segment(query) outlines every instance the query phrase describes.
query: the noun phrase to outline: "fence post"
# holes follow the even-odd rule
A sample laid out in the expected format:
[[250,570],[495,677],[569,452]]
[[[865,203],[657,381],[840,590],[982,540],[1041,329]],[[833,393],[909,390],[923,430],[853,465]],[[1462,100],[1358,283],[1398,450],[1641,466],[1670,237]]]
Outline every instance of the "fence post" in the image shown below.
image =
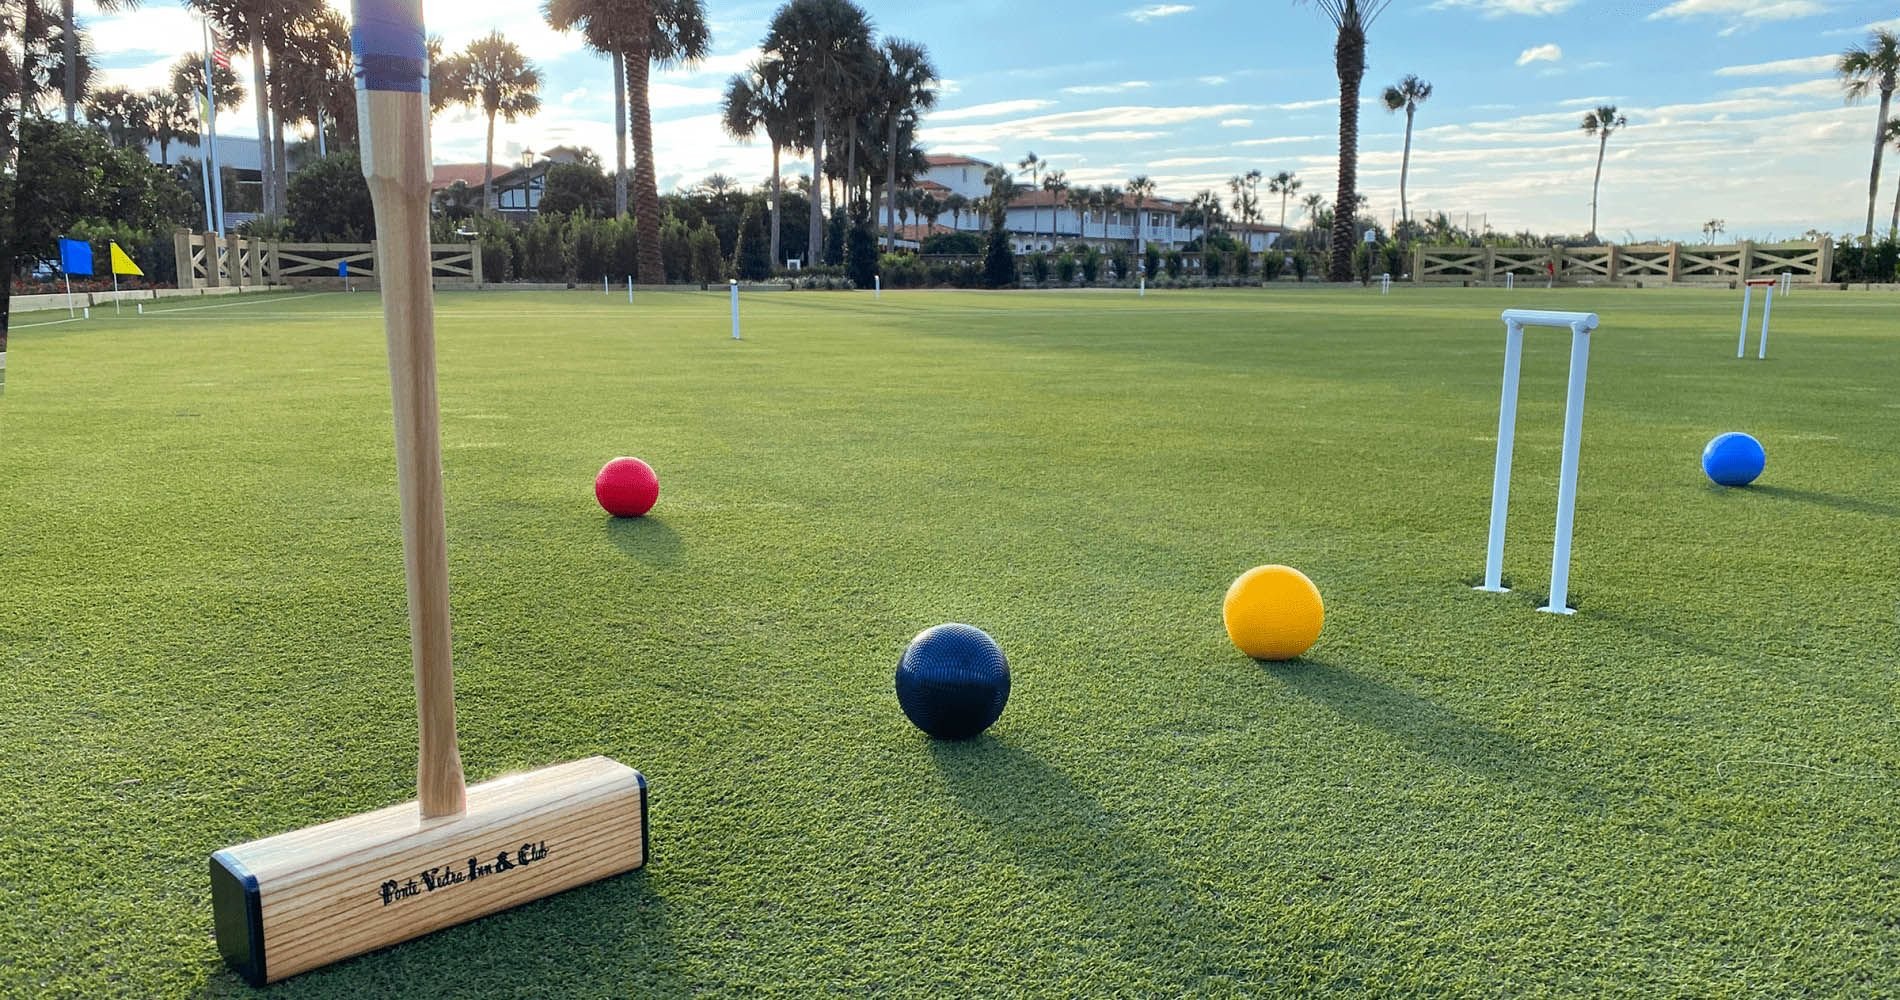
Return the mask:
[[1425,249],[1422,243],[1414,246],[1414,265],[1412,269],[1412,276],[1414,283],[1422,283],[1424,275]]
[[1486,246],[1484,257],[1484,280],[1487,285],[1495,284],[1496,247]]
[[1672,241],[1669,246],[1668,269],[1668,280],[1671,285],[1678,283],[1680,276],[1680,244]]
[[1614,244],[1609,244],[1606,268],[1606,281],[1618,281],[1619,273],[1619,246]]
[[238,287],[241,291],[245,284],[245,271],[242,258],[242,237],[234,231],[226,237],[226,257],[228,264],[229,284]]
[[1745,282],[1749,279],[1752,270],[1754,245],[1752,241],[1743,241],[1740,245],[1739,254],[1737,263],[1738,271],[1737,277],[1738,281]]
[[174,245],[176,280],[176,287],[183,289],[193,289],[197,287],[193,272],[191,235],[188,229],[180,227],[174,230]]
[[472,237],[469,242],[471,279],[475,288],[479,290],[483,288],[483,264],[480,241],[479,237]]
[[1819,254],[1815,279],[1816,285],[1827,283],[1831,277],[1834,245],[1831,237],[1823,237],[1819,244]]
[[196,243],[203,249],[205,256],[204,265],[205,287],[212,288],[220,287],[224,284],[221,263],[223,241],[216,234],[208,232],[197,238]]
[[1550,260],[1551,266],[1552,286],[1558,280],[1562,280],[1564,276],[1565,264],[1564,247],[1560,245],[1552,247]]
[[281,254],[281,240],[272,240],[267,245],[269,265],[269,276],[268,283],[272,285],[283,285]]

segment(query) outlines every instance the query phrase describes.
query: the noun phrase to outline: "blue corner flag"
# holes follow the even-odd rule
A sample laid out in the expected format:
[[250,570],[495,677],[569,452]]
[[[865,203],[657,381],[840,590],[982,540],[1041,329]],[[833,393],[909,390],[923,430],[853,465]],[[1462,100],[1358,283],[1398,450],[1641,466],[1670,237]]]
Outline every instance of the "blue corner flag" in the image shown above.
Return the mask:
[[348,259],[341,259],[338,263],[338,276],[341,278],[349,278]]
[[62,272],[68,275],[81,276],[93,276],[93,254],[91,245],[87,241],[62,238],[58,241]]

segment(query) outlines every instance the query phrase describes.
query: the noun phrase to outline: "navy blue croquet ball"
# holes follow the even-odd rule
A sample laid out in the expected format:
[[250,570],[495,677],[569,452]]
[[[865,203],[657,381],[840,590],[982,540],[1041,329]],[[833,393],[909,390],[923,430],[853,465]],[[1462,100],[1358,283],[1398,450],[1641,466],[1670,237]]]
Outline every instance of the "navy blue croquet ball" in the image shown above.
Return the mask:
[[1757,440],[1745,433],[1730,432],[1719,435],[1708,443],[1702,455],[1702,467],[1708,477],[1717,484],[1729,487],[1747,486],[1761,475],[1765,467],[1765,450]]
[[1009,697],[1010,675],[1007,660],[999,645],[984,631],[969,625],[953,623],[936,626],[918,634],[902,654],[896,670],[895,685],[900,706],[911,722],[934,739],[965,740],[982,733],[1000,717]]

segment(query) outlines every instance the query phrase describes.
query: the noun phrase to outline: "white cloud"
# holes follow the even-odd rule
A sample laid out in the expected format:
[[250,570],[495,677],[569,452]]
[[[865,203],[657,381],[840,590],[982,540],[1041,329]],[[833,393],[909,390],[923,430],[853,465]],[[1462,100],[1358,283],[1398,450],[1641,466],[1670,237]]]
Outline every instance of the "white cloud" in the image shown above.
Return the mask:
[[1521,67],[1537,62],[1550,62],[1555,63],[1561,60],[1563,52],[1560,46],[1553,43],[1548,43],[1524,50],[1516,60],[1516,65]]
[[1218,104],[1197,106],[1121,106],[1051,114],[988,123],[939,126],[934,117],[922,131],[921,139],[932,147],[961,151],[973,142],[1000,142],[1017,143],[1060,136],[1074,136],[1077,131],[1098,129],[1137,130],[1179,125],[1197,121],[1214,120],[1251,110],[1250,105]]
[[1574,6],[1579,0],[1438,0],[1430,6],[1433,10],[1454,9],[1471,9],[1479,11],[1484,17],[1491,18],[1513,15],[1544,16],[1559,14]]
[[1816,56],[1786,59],[1754,64],[1722,67],[1715,71],[1716,76],[1788,75],[1832,72],[1839,57],[1834,55]]
[[1297,112],[1316,109],[1324,107],[1333,107],[1338,105],[1338,97],[1308,100],[1277,104],[1272,106],[1276,110]]
[[1321,135],[1311,136],[1292,136],[1245,140],[1233,143],[1235,147],[1258,147],[1307,143],[1312,142],[1327,141],[1337,137]]
[[1223,75],[1205,75],[1197,78],[1199,82],[1211,86],[1217,86],[1222,85],[1228,82],[1229,78]]
[[1125,12],[1124,16],[1139,23],[1145,23],[1156,20],[1188,13],[1195,9],[1194,5],[1182,4],[1152,4]]
[[1152,85],[1148,81],[1140,80],[1130,80],[1111,84],[1089,85],[1080,85],[1061,88],[1063,93],[1074,95],[1086,95],[1119,93],[1148,88]]
[[1054,102],[1044,99],[1018,99],[987,103],[931,112],[926,119],[931,123],[950,122],[1003,116],[1038,110],[1050,106]]
[[1246,128],[1253,126],[1253,120],[1249,118],[1230,118],[1219,121],[1219,126],[1223,128]]
[[1752,24],[1791,20],[1826,13],[1828,8],[1815,0],[1677,0],[1648,15],[1648,20],[1711,17],[1726,20],[1730,23],[1719,34],[1723,36],[1731,35]]

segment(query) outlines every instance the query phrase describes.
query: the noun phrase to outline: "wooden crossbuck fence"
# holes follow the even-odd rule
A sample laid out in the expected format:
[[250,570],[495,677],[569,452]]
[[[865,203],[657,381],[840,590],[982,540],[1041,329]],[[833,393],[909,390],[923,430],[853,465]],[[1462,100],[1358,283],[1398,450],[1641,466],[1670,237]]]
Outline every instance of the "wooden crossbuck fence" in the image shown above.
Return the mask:
[[[175,234],[178,288],[245,287],[272,285],[341,284],[339,265],[347,263],[350,280],[360,287],[376,287],[375,244],[298,243],[256,240],[234,234],[224,237],[178,230]],[[478,240],[464,244],[434,244],[431,248],[432,273],[437,282],[481,287],[481,249]]]
[[1412,280],[1416,282],[1452,282],[1468,284],[1503,284],[1510,273],[1524,280],[1543,280],[1553,274],[1558,283],[1731,284],[1753,278],[1773,278],[1789,272],[1797,283],[1821,284],[1829,280],[1833,257],[1832,240],[1758,245],[1747,242],[1727,246],[1664,244],[1539,248],[1473,247],[1416,247],[1413,256]]

